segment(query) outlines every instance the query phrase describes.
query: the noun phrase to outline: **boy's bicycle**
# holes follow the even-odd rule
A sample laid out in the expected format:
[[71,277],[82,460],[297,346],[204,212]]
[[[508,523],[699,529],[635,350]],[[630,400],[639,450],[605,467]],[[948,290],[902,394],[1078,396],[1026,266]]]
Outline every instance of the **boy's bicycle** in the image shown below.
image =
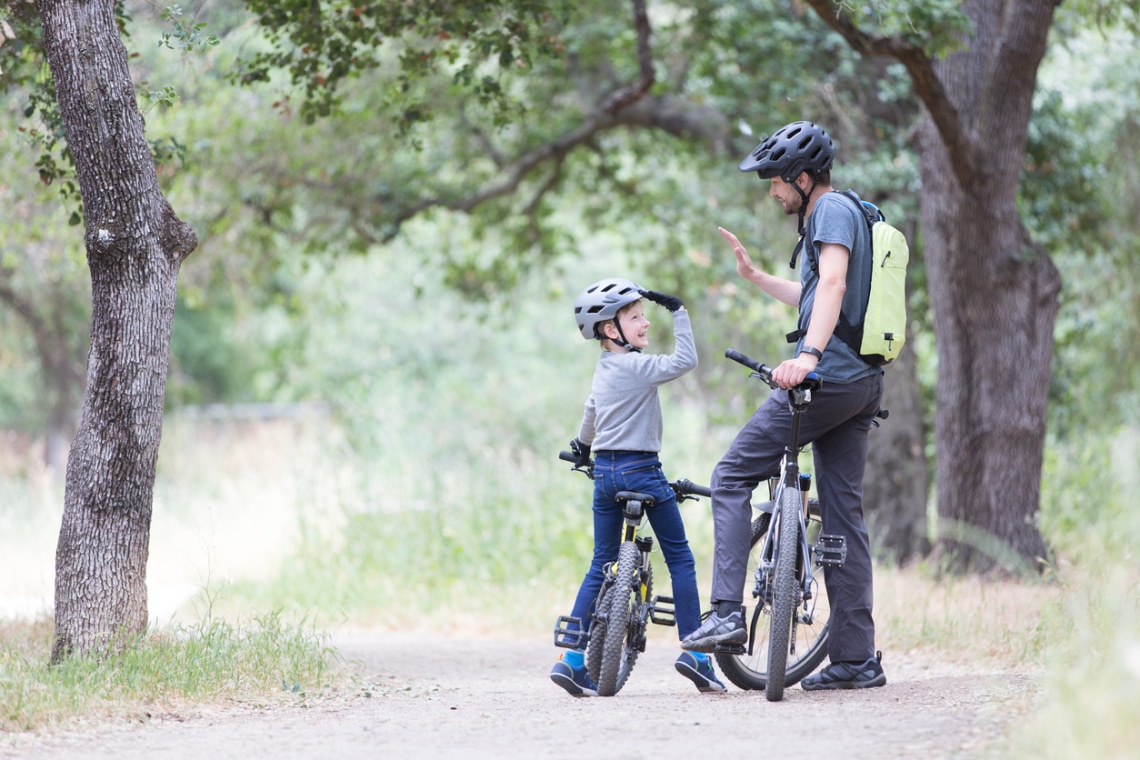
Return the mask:
[[[768,701],[780,701],[786,685],[791,685],[813,672],[826,656],[830,609],[822,576],[825,566],[842,566],[846,553],[844,537],[823,535],[818,501],[809,497],[810,475],[799,472],[798,458],[803,448],[799,441],[800,416],[810,403],[812,394],[823,382],[813,373],[798,386],[788,391],[792,419],[791,438],[782,458],[780,476],[769,481],[771,500],[756,506],[762,513],[752,522],[750,566],[755,566],[752,596],[757,600],[749,627],[750,637],[747,646],[720,645],[715,655],[722,671],[733,683],[744,689],[764,689]],[[752,370],[752,375],[777,390],[770,368],[730,348],[724,355]]]
[[[653,537],[637,535],[646,511],[655,505],[655,498],[649,494],[622,490],[616,498],[624,504],[623,538],[617,560],[604,566],[604,578],[593,608],[593,614],[588,631],[583,631],[580,618],[560,615],[554,630],[554,644],[559,647],[577,649],[585,645],[587,669],[601,696],[613,696],[622,688],[629,676],[640,653],[645,651],[648,622],[669,626],[676,625],[672,597],[653,595],[653,575],[650,557],[653,546]],[[680,502],[698,495],[710,496],[709,489],[683,479],[669,483]],[[592,467],[578,464],[578,456],[563,450],[559,458],[575,464],[574,470],[582,472],[592,479]]]

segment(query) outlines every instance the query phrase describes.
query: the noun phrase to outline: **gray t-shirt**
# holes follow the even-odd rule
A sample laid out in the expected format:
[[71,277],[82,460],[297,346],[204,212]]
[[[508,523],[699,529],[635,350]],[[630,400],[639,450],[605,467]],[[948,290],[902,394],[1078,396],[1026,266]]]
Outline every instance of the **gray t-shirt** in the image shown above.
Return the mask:
[[[850,199],[834,191],[821,195],[807,221],[804,248],[801,254],[800,275],[802,289],[799,307],[799,330],[806,332],[810,321],[816,290],[819,282],[818,265],[820,247],[826,243],[836,243],[850,250],[845,291],[841,311],[854,325],[864,311],[869,288],[873,261],[871,235],[865,217]],[[828,383],[849,383],[883,371],[859,359],[858,352],[837,336],[833,334],[815,371]],[[802,336],[796,347],[797,354],[803,343]]]
[[688,313],[685,309],[673,313],[675,348],[672,355],[655,355],[633,352],[620,354],[606,351],[602,353],[593,376],[591,393],[586,402],[578,439],[598,451],[635,451],[660,452],[663,438],[663,422],[657,387],[683,375],[697,366],[698,360]]

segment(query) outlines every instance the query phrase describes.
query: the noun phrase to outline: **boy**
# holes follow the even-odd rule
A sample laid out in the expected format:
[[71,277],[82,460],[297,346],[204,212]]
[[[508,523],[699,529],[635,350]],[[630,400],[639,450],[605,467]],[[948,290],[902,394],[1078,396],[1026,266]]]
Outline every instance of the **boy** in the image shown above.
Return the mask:
[[[587,287],[575,301],[575,317],[585,339],[600,341],[603,351],[596,368],[578,437],[571,444],[581,464],[588,464],[593,449],[595,554],[577,595],[572,612],[588,630],[592,607],[602,584],[604,565],[617,559],[623,521],[623,507],[615,498],[616,492],[627,490],[653,494],[657,504],[646,512],[670,573],[679,636],[682,640],[699,626],[700,613],[693,556],[689,547],[674,492],[668,484],[659,462],[663,425],[657,387],[697,367],[697,356],[688,315],[680,298],[642,289],[627,279],[609,278]],[[650,344],[642,297],[672,311],[676,346],[673,355],[648,355],[641,352]],[[551,679],[575,697],[598,695],[589,676],[581,649],[566,651],[550,672]],[[726,687],[717,679],[708,655],[683,651],[674,666],[703,692],[722,693]]]

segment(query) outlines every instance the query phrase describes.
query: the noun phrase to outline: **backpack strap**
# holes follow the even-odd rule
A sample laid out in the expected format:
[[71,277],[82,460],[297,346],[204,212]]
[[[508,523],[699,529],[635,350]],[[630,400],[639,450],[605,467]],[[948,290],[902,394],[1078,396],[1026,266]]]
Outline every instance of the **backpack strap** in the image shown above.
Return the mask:
[[[841,309],[838,322],[833,334],[851,347],[858,353],[862,338],[862,324],[852,325]],[[855,192],[848,189],[835,192],[853,202],[865,220],[870,230],[877,221],[886,219],[877,206],[861,200]],[[797,343],[806,333],[806,328],[800,328],[785,335],[789,344]],[[818,272],[818,262],[813,256],[814,246],[808,246],[808,262],[813,272]],[[793,252],[791,266],[795,268],[795,262],[804,244],[804,237],[802,235]],[[800,306],[802,307],[802,292]]]
[[847,189],[842,191],[837,191],[841,195],[849,199],[856,204],[857,208],[861,211],[867,221],[868,227],[872,227],[877,221],[885,221],[885,216],[877,206],[861,199],[851,190]]

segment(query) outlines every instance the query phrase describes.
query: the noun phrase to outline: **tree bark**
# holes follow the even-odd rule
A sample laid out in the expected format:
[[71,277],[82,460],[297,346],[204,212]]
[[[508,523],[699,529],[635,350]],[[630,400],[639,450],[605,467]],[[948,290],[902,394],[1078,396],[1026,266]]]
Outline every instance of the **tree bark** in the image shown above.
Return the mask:
[[145,631],[147,620],[146,570],[155,470],[160,438],[178,270],[198,242],[194,231],[176,216],[159,187],[114,13],[114,0],[39,0],[43,38],[78,179],[86,219],[85,242],[92,283],[91,341],[82,414],[67,464],[64,510],[56,557],[54,662],[74,654],[103,651],[121,637]]
[[966,49],[936,61],[908,40],[874,37],[855,27],[830,0],[807,0],[819,16],[860,52],[891,55],[905,65],[924,108],[919,130],[924,250],[939,361],[935,423],[939,547],[947,559],[948,569],[986,571],[997,567],[1017,571],[1037,567],[1046,550],[1036,523],[1045,435],[1046,407],[1060,278],[1047,253],[1030,239],[1017,210],[1016,200],[1037,74],[1058,0],[970,0],[961,7],[974,26]]
[[932,65],[957,115],[958,131],[965,136],[973,160],[960,160],[943,126],[951,116],[925,111],[920,128],[920,164],[923,183],[922,208],[928,280],[939,357],[935,424],[939,544],[951,569],[984,571],[999,567],[1016,572],[1036,568],[1047,552],[1037,524],[1055,314],[1059,306],[1060,275],[1045,251],[1031,240],[1015,205],[1038,66],[1043,56],[1056,2],[976,0],[964,6],[976,29],[968,48]]
[[929,471],[925,454],[926,429],[916,373],[917,358],[913,339],[898,359],[885,369],[883,408],[889,410],[889,418],[871,431],[867,465],[863,486],[863,504],[875,554],[901,564],[928,554],[931,549],[927,511],[929,484]]

